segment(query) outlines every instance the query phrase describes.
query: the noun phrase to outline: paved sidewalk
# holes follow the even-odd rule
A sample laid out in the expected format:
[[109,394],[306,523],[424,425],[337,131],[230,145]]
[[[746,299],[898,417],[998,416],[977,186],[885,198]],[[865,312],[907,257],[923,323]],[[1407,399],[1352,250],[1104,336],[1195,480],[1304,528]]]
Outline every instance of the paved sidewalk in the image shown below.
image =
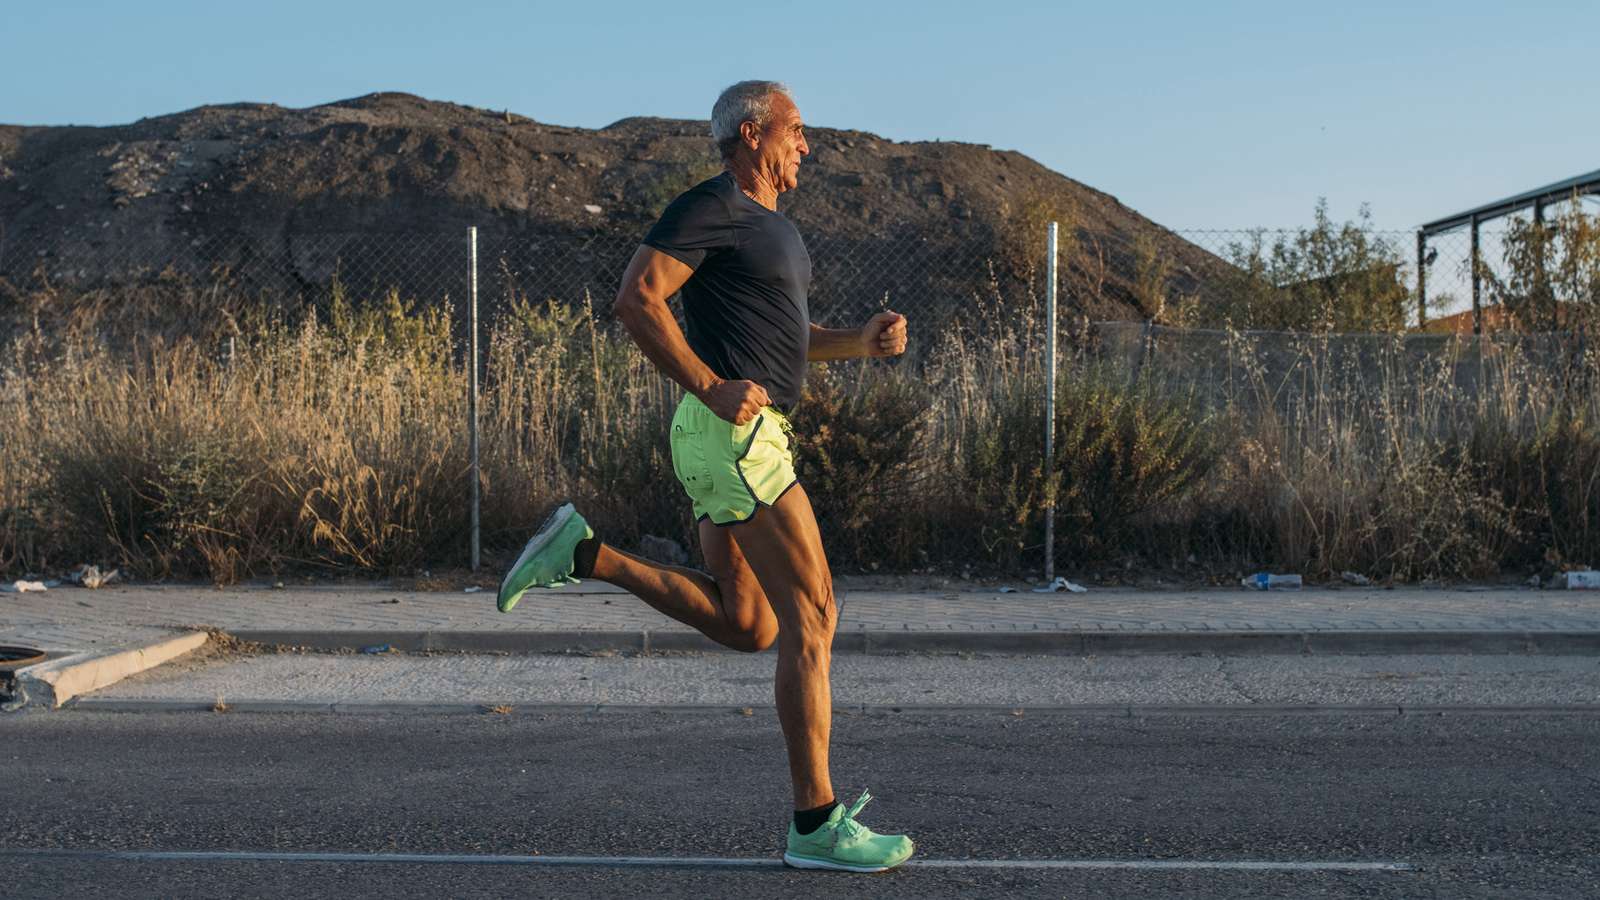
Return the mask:
[[[1517,589],[1310,589],[1299,592],[1257,592],[1235,589],[1154,592],[1131,589],[1093,589],[1083,594],[1000,593],[976,589],[910,592],[842,590],[841,633],[928,635],[1093,633],[1463,633],[1600,633],[1600,592]],[[399,591],[375,585],[276,589],[270,587],[114,586],[95,591],[65,586],[42,593],[0,594],[0,643],[20,643],[57,651],[109,650],[139,645],[183,629],[208,626],[231,632],[334,633],[626,633],[681,634],[691,632],[618,589],[593,583],[529,594],[510,615],[497,612],[491,590],[472,593]]]
[[[839,590],[843,612],[834,650],[840,654],[909,651],[966,651],[1095,655],[1138,653],[1290,654],[1360,653],[1600,653],[1600,593],[1506,589],[1327,589],[1298,592],[1093,590],[1080,594],[1001,593],[984,589],[907,592]],[[711,650],[719,647],[621,591],[597,583],[529,594],[511,615],[496,611],[492,592],[404,592],[377,585],[277,589],[258,585],[225,590],[188,586],[117,586],[94,591],[66,586],[39,593],[0,594],[0,644],[19,644],[49,651],[52,658],[0,680],[0,710],[31,704],[52,707],[193,651],[207,640],[199,628],[215,628],[265,644],[342,650],[383,644],[395,649],[522,652]]]

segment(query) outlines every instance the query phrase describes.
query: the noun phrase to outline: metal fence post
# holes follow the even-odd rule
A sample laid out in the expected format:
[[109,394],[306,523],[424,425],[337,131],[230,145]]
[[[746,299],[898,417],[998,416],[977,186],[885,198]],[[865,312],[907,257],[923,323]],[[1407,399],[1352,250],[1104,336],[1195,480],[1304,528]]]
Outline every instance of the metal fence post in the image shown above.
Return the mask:
[[470,372],[469,403],[470,505],[470,558],[472,571],[477,571],[480,565],[480,491],[478,402],[479,398],[478,317],[477,230],[474,225],[468,228],[469,248],[469,285],[468,326],[469,336],[468,365]]
[[[1056,381],[1057,281],[1058,222],[1051,221],[1048,226],[1046,344],[1046,398],[1044,474],[1047,480],[1053,476],[1053,457]],[[1055,505],[1052,497],[1045,507],[1045,534],[1044,579],[1047,584],[1054,580],[1054,519]]]
[[1480,219],[1475,213],[1471,218],[1470,226],[1471,278],[1471,293],[1474,336],[1481,335],[1483,330],[1481,295],[1480,245]]
[[1418,308],[1418,328],[1426,327],[1426,234],[1420,228],[1416,233],[1416,285]]

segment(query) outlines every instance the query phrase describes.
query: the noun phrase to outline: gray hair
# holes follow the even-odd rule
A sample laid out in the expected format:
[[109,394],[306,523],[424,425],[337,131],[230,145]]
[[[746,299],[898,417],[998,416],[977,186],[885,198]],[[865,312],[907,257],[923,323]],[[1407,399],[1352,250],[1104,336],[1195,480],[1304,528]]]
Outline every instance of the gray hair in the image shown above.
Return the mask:
[[780,94],[793,101],[793,97],[787,85],[777,81],[747,80],[734,84],[723,91],[714,104],[711,122],[712,137],[724,161],[731,158],[741,136],[740,127],[745,121],[754,121],[759,128],[765,126],[770,118],[773,95]]

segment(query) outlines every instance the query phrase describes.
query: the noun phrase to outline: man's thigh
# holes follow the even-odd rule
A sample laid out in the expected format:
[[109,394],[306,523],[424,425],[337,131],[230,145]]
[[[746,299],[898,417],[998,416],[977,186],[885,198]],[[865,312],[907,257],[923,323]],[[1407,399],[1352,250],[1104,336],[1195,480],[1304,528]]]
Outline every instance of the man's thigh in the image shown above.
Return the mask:
[[803,487],[796,484],[771,506],[763,508],[749,520],[725,529],[732,532],[747,563],[782,625],[803,623],[796,616],[810,621],[813,615],[821,614],[831,623],[834,610],[831,575],[824,553],[812,506]]
[[732,528],[716,525],[702,518],[698,527],[698,535],[709,572],[717,582],[724,612],[732,625],[743,630],[754,630],[761,620],[774,616],[769,602],[736,539]]

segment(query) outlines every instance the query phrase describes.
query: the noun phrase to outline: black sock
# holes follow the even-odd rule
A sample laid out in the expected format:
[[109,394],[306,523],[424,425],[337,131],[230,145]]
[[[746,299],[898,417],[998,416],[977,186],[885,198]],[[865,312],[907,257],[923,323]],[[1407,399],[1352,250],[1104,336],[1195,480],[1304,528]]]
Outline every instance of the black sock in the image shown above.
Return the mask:
[[838,804],[834,799],[823,805],[810,810],[795,810],[794,815],[795,830],[802,835],[812,834],[825,823],[834,809]]
[[592,577],[594,568],[601,542],[598,537],[592,537],[579,542],[574,551],[574,577],[587,578]]

